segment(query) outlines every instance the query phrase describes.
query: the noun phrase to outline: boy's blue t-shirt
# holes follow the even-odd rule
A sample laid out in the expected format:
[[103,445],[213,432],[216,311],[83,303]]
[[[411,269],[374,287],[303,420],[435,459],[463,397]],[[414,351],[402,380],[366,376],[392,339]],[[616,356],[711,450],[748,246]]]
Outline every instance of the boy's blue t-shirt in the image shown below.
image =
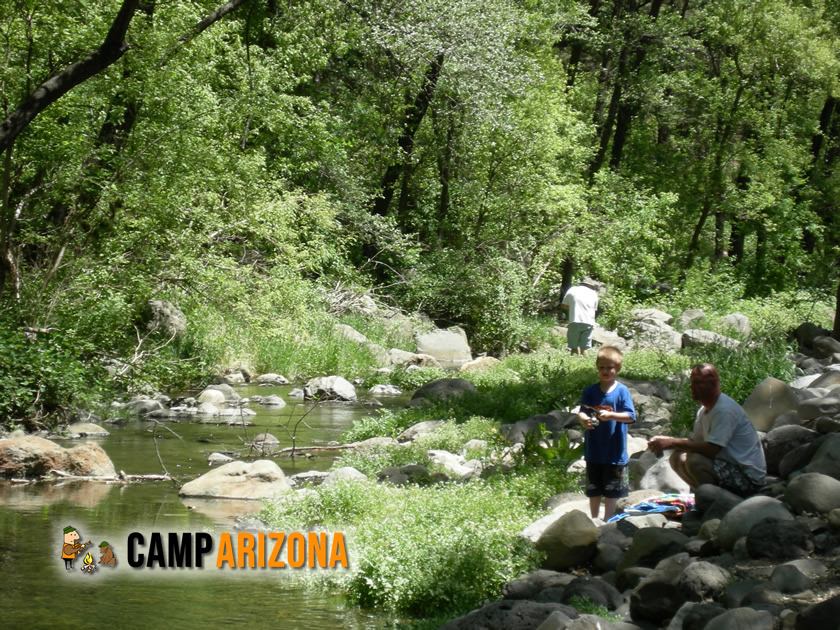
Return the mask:
[[[626,465],[629,460],[626,447],[628,423],[609,420],[600,422],[594,429],[585,431],[584,456],[587,462],[615,465]],[[631,395],[627,387],[616,381],[616,387],[609,393],[602,392],[599,384],[590,385],[583,390],[581,401],[581,405],[617,412],[627,412],[635,422],[635,411]],[[586,413],[588,409],[581,409]]]

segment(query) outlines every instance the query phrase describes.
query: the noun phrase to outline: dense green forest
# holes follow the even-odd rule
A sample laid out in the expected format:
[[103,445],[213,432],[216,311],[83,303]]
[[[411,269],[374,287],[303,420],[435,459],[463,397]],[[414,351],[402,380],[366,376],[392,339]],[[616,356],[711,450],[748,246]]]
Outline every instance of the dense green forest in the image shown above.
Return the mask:
[[[0,152],[0,413],[4,420],[43,417],[72,407],[101,388],[173,387],[200,379],[230,361],[300,375],[336,367],[303,350],[322,344],[332,296],[344,290],[373,292],[380,302],[466,327],[474,350],[497,354],[520,349],[534,321],[556,307],[559,290],[585,271],[607,283],[613,319],[624,306],[649,301],[662,283],[710,294],[778,301],[833,300],[838,285],[840,177],[840,7],[835,0],[374,0],[80,0],[0,2]],[[169,299],[186,313],[189,331],[182,340],[150,335],[138,324],[149,299]]]

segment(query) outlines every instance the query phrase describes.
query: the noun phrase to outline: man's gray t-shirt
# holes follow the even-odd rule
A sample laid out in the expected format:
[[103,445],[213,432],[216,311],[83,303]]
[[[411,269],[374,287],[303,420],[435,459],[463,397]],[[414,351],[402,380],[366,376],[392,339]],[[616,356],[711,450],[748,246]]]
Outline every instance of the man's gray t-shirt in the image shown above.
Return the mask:
[[717,457],[742,467],[748,476],[757,483],[763,483],[766,475],[766,464],[763,450],[757,432],[741,406],[726,394],[721,394],[713,408],[707,414],[702,406],[697,412],[692,440],[711,443],[722,447]]

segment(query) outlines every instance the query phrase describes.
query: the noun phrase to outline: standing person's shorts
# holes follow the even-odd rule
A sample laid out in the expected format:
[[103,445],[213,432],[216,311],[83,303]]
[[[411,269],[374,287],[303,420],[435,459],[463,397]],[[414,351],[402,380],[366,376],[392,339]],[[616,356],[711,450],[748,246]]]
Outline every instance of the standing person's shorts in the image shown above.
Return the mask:
[[594,325],[577,322],[569,323],[567,335],[568,349],[578,349],[587,350],[591,348],[591,339]]
[[626,466],[586,462],[587,485],[585,492],[587,497],[623,498],[629,495],[629,486]]

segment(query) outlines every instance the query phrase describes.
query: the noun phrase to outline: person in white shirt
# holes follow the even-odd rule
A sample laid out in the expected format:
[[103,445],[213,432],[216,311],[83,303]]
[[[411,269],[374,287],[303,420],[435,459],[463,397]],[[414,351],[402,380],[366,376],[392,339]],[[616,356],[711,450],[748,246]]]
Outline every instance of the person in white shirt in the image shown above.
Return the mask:
[[569,317],[569,323],[567,337],[567,343],[571,353],[584,355],[591,346],[591,339],[594,326],[596,313],[599,302],[598,294],[594,289],[595,281],[590,278],[586,277],[581,279],[579,284],[570,288],[565,295],[562,301],[561,308],[568,311]]
[[649,441],[649,447],[656,455],[667,449],[675,449],[670,458],[670,463],[675,472],[689,484],[692,490],[705,483],[713,484],[745,497],[755,494],[764,486],[766,471],[766,461],[759,437],[753,425],[741,406],[731,398],[721,393],[719,373],[714,366],[709,363],[695,366],[690,373],[691,397],[702,405],[697,413],[692,438],[676,438],[668,436],[656,436]]

